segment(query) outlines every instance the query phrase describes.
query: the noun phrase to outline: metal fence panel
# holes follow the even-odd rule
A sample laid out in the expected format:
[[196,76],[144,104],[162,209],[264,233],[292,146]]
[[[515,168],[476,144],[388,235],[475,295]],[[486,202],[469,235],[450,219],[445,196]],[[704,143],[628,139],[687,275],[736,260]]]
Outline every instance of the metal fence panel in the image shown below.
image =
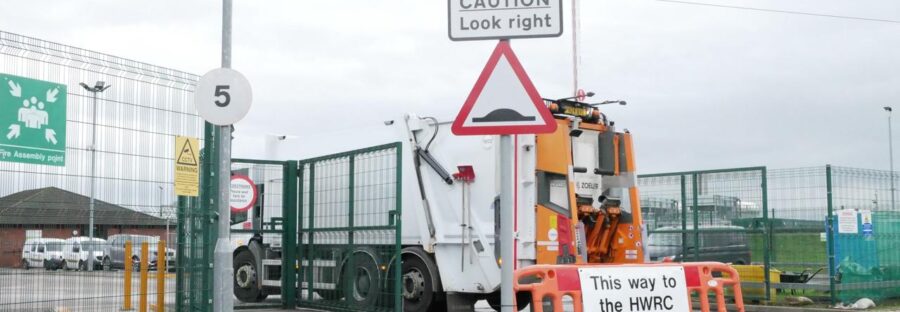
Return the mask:
[[831,202],[829,209],[832,224],[833,252],[830,256],[835,276],[835,301],[854,302],[861,298],[880,300],[898,296],[900,292],[900,249],[897,242],[900,241],[900,212],[897,208],[895,191],[896,176],[889,171],[830,166],[829,170]]
[[749,167],[728,169],[640,175],[638,182],[641,189],[641,205],[649,236],[646,240],[648,255],[651,261],[662,261],[668,258],[675,261],[715,261],[745,265],[761,264],[763,268],[756,278],[749,279],[745,277],[744,281],[750,280],[767,287],[756,286],[758,292],[746,291],[744,297],[769,300],[771,294],[769,273],[769,247],[766,176],[766,167]]
[[[279,260],[281,264],[278,271],[270,264],[258,268],[248,268],[248,263],[236,261],[236,274],[267,276],[267,280],[278,279],[277,285],[263,283],[264,293],[274,294],[260,296],[253,300],[243,300],[237,304],[235,308],[245,308],[266,306],[291,307],[295,305],[296,268],[291,264],[295,262],[296,239],[297,185],[297,163],[292,161],[277,161],[234,159],[232,163],[232,174],[247,175],[257,187],[258,197],[256,203],[250,210],[231,213],[231,240],[236,246],[235,255],[244,252],[251,253],[247,247],[252,239],[262,239],[262,244],[266,249],[262,256],[265,260]],[[246,287],[254,288],[256,284],[251,284]]]
[[301,190],[300,219],[300,291],[297,302],[300,306],[349,311],[402,311],[400,292],[401,176],[400,143],[386,145],[300,161]]
[[[25,36],[0,31],[0,73],[63,84],[66,88],[66,131],[57,131],[59,144],[64,142],[66,157],[64,167],[0,161],[0,311],[46,311],[51,309],[74,311],[119,311],[129,302],[136,309],[140,301],[172,309],[179,297],[192,294],[176,294],[176,280],[172,273],[158,272],[153,265],[147,283],[138,283],[140,274],[125,273],[132,268],[121,248],[112,248],[118,234],[151,236],[150,242],[165,240],[175,259],[205,248],[175,233],[192,232],[197,228],[180,222],[182,214],[193,216],[192,206],[187,200],[175,198],[173,190],[174,136],[179,135],[198,137],[202,132],[201,121],[193,109],[193,89],[198,76],[179,71]],[[110,240],[80,243],[73,237],[89,235],[90,197],[95,197],[94,237]],[[92,86],[98,80],[112,87],[98,94],[95,102],[91,93],[80,86],[82,82]],[[189,274],[193,268],[180,260],[170,268]],[[8,94],[13,86],[8,79],[0,82],[0,91]],[[4,124],[0,127],[5,140],[11,125]],[[60,257],[69,269],[55,269]],[[91,255],[98,265],[94,271],[88,266]],[[134,244],[135,256],[140,256],[140,244]],[[130,298],[124,292],[129,285],[133,294]],[[138,291],[149,295],[141,301]],[[131,284],[125,281],[127,275],[133,275]],[[159,248],[154,246],[145,261]],[[10,146],[3,145],[0,150],[10,151]],[[161,254],[170,254],[164,245]],[[28,248],[30,258],[22,258]],[[35,97],[38,111],[43,109]],[[45,105],[53,105],[47,96]],[[145,239],[132,238],[135,243]],[[60,243],[56,239],[70,239]]]

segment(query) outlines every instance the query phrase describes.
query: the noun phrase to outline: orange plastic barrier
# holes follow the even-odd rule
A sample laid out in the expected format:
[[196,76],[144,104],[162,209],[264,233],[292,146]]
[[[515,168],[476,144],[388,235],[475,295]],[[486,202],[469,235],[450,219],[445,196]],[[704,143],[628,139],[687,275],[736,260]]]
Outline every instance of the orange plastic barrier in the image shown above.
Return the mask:
[[[543,312],[543,298],[548,298],[552,304],[554,311],[564,311],[562,299],[567,296],[573,300],[574,311],[579,312],[584,311],[581,288],[581,284],[578,269],[583,268],[605,267],[613,270],[618,266],[639,267],[679,266],[684,268],[686,287],[688,291],[687,295],[696,294],[700,301],[700,310],[706,312],[711,311],[709,296],[712,292],[716,298],[718,312],[727,312],[724,287],[731,287],[734,296],[736,311],[745,312],[742,296],[740,281],[737,271],[725,264],[716,262],[695,262],[688,263],[635,264],[621,265],[536,265],[518,269],[515,274],[514,292],[531,292],[533,312]],[[728,276],[726,277],[717,277],[712,274],[718,272],[717,276]],[[691,299],[687,304],[692,305]]]

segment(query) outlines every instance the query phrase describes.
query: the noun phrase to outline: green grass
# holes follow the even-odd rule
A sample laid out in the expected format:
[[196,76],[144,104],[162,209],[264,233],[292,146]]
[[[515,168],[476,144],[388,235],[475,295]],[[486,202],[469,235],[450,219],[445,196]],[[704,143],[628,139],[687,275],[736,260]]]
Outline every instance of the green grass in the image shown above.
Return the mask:
[[[826,243],[821,241],[819,232],[810,233],[776,233],[773,237],[772,248],[773,252],[770,256],[770,261],[774,264],[772,268],[784,271],[800,271],[807,268],[806,266],[786,265],[779,265],[779,263],[815,263],[825,266],[827,262]],[[755,263],[764,263],[764,247],[763,234],[750,234],[751,256],[751,261]]]

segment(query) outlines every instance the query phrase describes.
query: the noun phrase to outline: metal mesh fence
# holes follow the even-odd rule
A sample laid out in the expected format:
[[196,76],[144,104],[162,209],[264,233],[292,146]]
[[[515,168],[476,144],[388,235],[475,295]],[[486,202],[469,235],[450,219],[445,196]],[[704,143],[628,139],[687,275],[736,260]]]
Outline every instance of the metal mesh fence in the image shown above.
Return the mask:
[[777,271],[780,283],[773,285],[787,295],[801,295],[817,300],[826,300],[830,298],[830,274],[828,269],[825,219],[828,217],[827,184],[826,171],[824,167],[776,169],[768,171],[768,180],[771,233],[771,246],[770,255],[772,268]]
[[334,310],[359,311],[398,311],[402,309],[400,298],[400,200],[400,144],[398,143],[307,160],[300,161],[301,186],[300,237],[300,286],[299,305]]
[[830,174],[831,212],[833,223],[831,237],[834,245],[828,248],[833,251],[832,269],[835,275],[837,301],[852,302],[860,298],[868,298],[876,300],[900,296],[900,251],[897,247],[900,236],[900,212],[897,208],[892,174],[888,171],[838,167],[829,167]]
[[[647,242],[650,261],[658,261],[668,258],[678,261],[712,260],[733,263],[744,281],[745,299],[778,302],[789,296],[804,296],[818,301],[853,302],[863,297],[878,301],[900,296],[900,250],[896,247],[900,234],[900,215],[893,192],[897,178],[887,171],[828,166],[769,170],[762,167],[644,175],[639,177],[642,196],[641,200],[649,235]],[[749,261],[741,256],[749,250]]]
[[[55,309],[73,311],[119,311],[130,301],[135,309],[143,300],[149,305],[173,305],[176,300],[174,275],[158,268],[154,261],[165,253],[170,260],[176,260],[176,250],[186,252],[198,247],[178,240],[176,233],[184,230],[177,221],[176,206],[189,204],[177,199],[173,191],[173,171],[174,135],[196,136],[201,134],[202,124],[192,107],[192,92],[197,76],[179,71],[29,37],[0,31],[0,161],[0,281],[0,311],[44,311]],[[141,242],[149,244],[144,261],[148,266],[147,283],[139,282],[141,272],[134,272],[124,249],[125,241],[133,242],[132,258],[142,257]],[[94,86],[97,81],[104,81],[109,88],[94,95],[79,84]],[[91,205],[94,212],[94,228],[89,228]],[[182,270],[172,261],[168,269]],[[130,298],[124,292],[129,286],[133,294]],[[156,244],[165,240],[161,250]]]
[[[242,308],[266,306],[294,306],[295,292],[292,288],[296,280],[296,268],[291,264],[295,261],[297,194],[297,186],[296,162],[265,161],[237,159],[232,161],[232,173],[249,177],[254,184],[258,195],[256,202],[248,210],[231,212],[231,240],[234,246],[235,294],[238,301],[235,307]],[[252,279],[257,276],[263,277],[259,282]]]
[[[743,292],[748,299],[768,299],[770,278],[762,268],[768,266],[768,248],[766,202],[766,169],[762,167],[640,175],[641,205],[649,236],[646,240],[648,257],[652,261],[716,261],[740,265],[763,264],[756,276],[742,276],[742,280],[756,282],[755,288],[749,287]],[[747,267],[746,271],[753,271],[752,267]]]

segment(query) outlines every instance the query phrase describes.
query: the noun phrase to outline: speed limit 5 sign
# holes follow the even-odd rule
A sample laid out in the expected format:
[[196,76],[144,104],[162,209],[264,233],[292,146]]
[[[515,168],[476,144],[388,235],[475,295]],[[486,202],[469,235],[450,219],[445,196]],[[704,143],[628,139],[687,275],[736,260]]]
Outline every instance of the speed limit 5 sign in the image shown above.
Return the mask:
[[216,125],[231,125],[242,119],[248,113],[252,100],[252,91],[249,82],[240,72],[227,68],[218,68],[207,73],[201,77],[194,94],[195,104],[200,116],[207,121]]

